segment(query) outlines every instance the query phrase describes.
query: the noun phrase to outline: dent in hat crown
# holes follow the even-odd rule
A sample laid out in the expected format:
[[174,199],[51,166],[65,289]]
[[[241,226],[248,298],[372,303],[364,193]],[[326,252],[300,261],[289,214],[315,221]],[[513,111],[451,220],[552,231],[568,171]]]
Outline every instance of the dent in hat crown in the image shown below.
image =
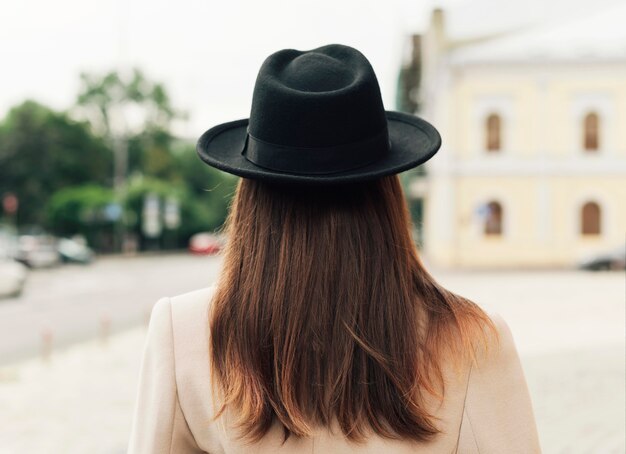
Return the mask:
[[387,133],[387,124],[378,81],[371,65],[364,55],[357,50],[346,45],[332,44],[307,51],[285,49],[270,55],[261,66],[256,80],[248,129],[249,135],[260,141],[284,147],[315,148],[333,147],[360,142]]

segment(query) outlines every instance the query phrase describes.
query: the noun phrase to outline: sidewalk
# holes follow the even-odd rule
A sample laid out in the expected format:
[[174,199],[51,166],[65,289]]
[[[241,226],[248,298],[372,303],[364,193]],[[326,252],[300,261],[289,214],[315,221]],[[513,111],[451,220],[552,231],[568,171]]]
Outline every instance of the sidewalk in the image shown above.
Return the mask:
[[55,352],[48,363],[36,358],[0,368],[0,454],[46,453],[51,454],[125,454],[131,423],[142,349],[147,327],[141,327],[113,336],[105,345],[100,341],[91,341],[71,346],[62,351]]
[[575,454],[622,454],[626,453],[625,389],[626,383],[623,344],[612,347],[567,351],[561,353],[527,357],[522,357],[528,384],[531,391],[540,436],[544,453]]

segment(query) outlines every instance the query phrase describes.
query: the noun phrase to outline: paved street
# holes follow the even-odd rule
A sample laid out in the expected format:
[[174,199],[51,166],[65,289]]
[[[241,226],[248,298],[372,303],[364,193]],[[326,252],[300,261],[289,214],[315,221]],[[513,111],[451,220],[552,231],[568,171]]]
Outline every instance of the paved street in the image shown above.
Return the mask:
[[41,353],[44,338],[50,333],[53,349],[79,340],[91,338],[140,324],[148,317],[151,307],[160,297],[174,295],[191,289],[203,287],[213,282],[219,271],[220,258],[195,256],[183,253],[162,256],[112,257],[100,258],[89,266],[69,265],[51,269],[32,270],[29,275],[24,292],[20,297],[11,299],[0,299],[0,365],[27,356]]
[[[36,357],[0,366],[0,454],[43,453],[86,453],[121,454],[125,451],[136,390],[140,356],[145,334],[145,316],[159,296],[176,294],[213,283],[219,270],[219,258],[174,256],[106,259],[86,268],[68,268],[34,273],[22,301],[4,301],[0,303],[0,334],[5,357],[11,352],[5,343],[12,337],[4,331],[10,329],[23,345],[34,342],[29,348],[36,353],[39,339],[37,332],[44,320],[57,330],[69,332],[66,341],[98,333],[99,315],[108,310],[116,330],[135,324],[134,328],[121,330],[105,342],[98,338],[62,347],[57,344],[48,363]],[[448,288],[475,301],[484,307],[502,314],[512,329],[524,366],[533,401],[544,452],[561,454],[594,453],[624,453],[626,449],[625,343],[625,277],[623,272],[527,271],[451,272],[432,269],[433,275]],[[22,333],[20,311],[23,317],[36,324],[33,337]],[[75,323],[65,319],[75,317]]]

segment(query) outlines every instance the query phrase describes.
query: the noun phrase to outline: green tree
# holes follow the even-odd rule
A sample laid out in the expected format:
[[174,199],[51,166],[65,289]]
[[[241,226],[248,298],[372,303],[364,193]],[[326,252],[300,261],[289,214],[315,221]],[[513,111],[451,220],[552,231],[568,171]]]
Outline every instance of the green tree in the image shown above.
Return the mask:
[[204,164],[199,157],[195,149],[195,145],[182,141],[177,143],[173,146],[173,150],[176,160],[176,168],[177,172],[183,179],[195,196],[205,196],[209,194],[214,195],[220,200],[217,204],[224,205],[224,200],[228,203],[230,197],[234,191],[239,178]]
[[168,131],[160,129],[147,129],[141,133],[129,138],[127,143],[128,149],[128,168],[130,175],[139,174],[159,179],[174,180],[178,177],[176,166],[175,159],[171,150],[176,139]]
[[197,214],[195,219],[202,220],[202,224],[188,226],[198,231],[214,230],[222,226],[227,214],[229,205],[236,188],[239,178],[235,176],[218,170],[203,163],[196,153],[195,146],[187,143],[181,143],[175,150],[175,154],[179,173],[188,187],[191,195],[196,203]]
[[48,219],[53,232],[62,236],[70,236],[76,234],[80,234],[86,237],[90,245],[99,250],[104,249],[110,241],[112,230],[112,220],[107,215],[107,210],[115,201],[112,189],[92,184],[63,188],[53,194],[47,207]]
[[[103,136],[111,138],[135,129],[135,133],[149,127],[168,131],[171,121],[176,117],[182,115],[173,109],[168,95],[163,85],[149,81],[139,69],[135,68],[128,77],[121,76],[117,71],[111,71],[103,75],[84,73],[80,75],[81,87],[77,100],[77,104],[90,120],[96,132]],[[130,117],[131,113],[140,118],[133,122]]]
[[116,152],[115,176],[119,187],[129,173],[139,173],[160,178],[171,178],[172,157],[168,150],[173,139],[169,131],[172,119],[184,116],[181,112],[174,111],[164,85],[148,80],[140,70],[135,68],[128,76],[112,71],[102,75],[84,73],[80,74],[81,86],[77,99],[77,112],[90,120],[95,132],[105,139]]
[[52,194],[64,188],[89,182],[105,185],[110,184],[112,157],[111,151],[101,139],[93,136],[87,123],[73,120],[64,112],[57,112],[34,101],[27,101],[10,110],[6,117],[0,124],[0,193],[13,192],[18,196],[20,203],[17,220],[19,226],[34,224],[50,227],[45,209]]
[[[214,230],[223,224],[237,179],[204,165],[197,156],[193,145],[176,139],[170,132],[171,121],[183,115],[174,110],[163,85],[149,81],[140,70],[135,69],[127,77],[114,71],[101,75],[81,74],[81,88],[77,101],[77,110],[92,122],[95,131],[115,149],[118,200],[123,200],[126,208],[126,227],[138,236],[142,245],[148,244],[143,235],[142,222],[143,203],[147,193],[156,194],[162,201],[171,196],[180,201],[181,224],[176,233],[178,244],[182,246],[192,234],[201,231]],[[122,185],[129,175],[128,185]],[[164,231],[164,235],[173,233]]]
[[126,217],[129,229],[135,233],[140,239],[140,245],[145,246],[147,242],[143,232],[143,219],[142,215],[144,200],[148,194],[155,194],[162,202],[171,196],[179,201],[181,225],[173,232],[164,227],[162,238],[175,236],[177,245],[181,247],[185,247],[191,235],[198,232],[215,230],[223,224],[236,181],[235,177],[230,178],[222,173],[203,165],[195,156],[195,152],[188,147],[185,152],[177,156],[179,165],[183,162],[187,162],[190,168],[194,168],[193,175],[198,178],[198,186],[188,180],[166,181],[148,177],[135,177],[130,179],[125,201]]
[[[172,170],[174,162],[169,149],[173,138],[170,132],[170,124],[173,119],[182,115],[173,109],[164,85],[148,80],[139,69],[133,69],[130,75],[112,71],[102,75],[84,73],[80,75],[81,87],[77,98],[76,111],[91,121],[95,132],[109,144],[114,152],[113,186],[119,200],[127,198],[126,180],[129,174],[144,175],[159,179],[172,180],[175,176]],[[116,224],[116,242],[119,249],[126,227],[122,221]]]

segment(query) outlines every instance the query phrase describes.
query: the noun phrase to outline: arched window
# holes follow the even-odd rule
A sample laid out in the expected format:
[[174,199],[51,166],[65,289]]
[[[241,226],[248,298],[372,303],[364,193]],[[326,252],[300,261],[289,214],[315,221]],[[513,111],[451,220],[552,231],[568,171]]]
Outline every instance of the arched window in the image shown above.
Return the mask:
[[492,113],[487,117],[485,127],[486,125],[486,149],[489,151],[497,151],[501,149],[501,134],[502,122],[500,117],[498,114]]
[[484,223],[484,233],[487,235],[502,235],[503,211],[500,202],[492,201],[487,204],[487,208]]
[[581,213],[581,234],[586,235],[599,235],[601,232],[601,209],[597,202],[589,201],[582,206]]
[[598,114],[595,112],[590,112],[585,115],[583,123],[583,133],[584,135],[583,140],[583,144],[584,150],[589,151],[595,151],[599,149],[599,134],[600,120]]

